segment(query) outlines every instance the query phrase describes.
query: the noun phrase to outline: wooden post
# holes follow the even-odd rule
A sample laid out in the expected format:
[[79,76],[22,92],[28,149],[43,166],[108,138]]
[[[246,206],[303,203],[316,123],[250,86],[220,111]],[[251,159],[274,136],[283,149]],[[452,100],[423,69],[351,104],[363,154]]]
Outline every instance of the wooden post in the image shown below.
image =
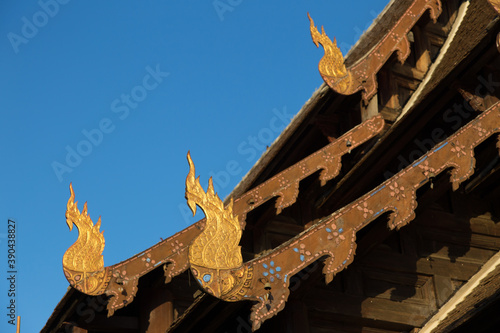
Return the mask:
[[362,99],[361,104],[361,120],[364,121],[371,118],[379,113],[378,106],[378,94],[375,94],[368,103],[368,105],[365,105],[365,103]]
[[165,288],[159,288],[154,290],[150,289],[146,291],[145,295],[141,298],[140,328],[140,333],[164,333],[170,326],[174,320],[173,299],[171,292]]
[[426,73],[432,63],[430,52],[430,43],[425,32],[417,25],[415,25],[412,31],[413,31],[415,40],[414,46],[415,50],[416,68],[423,73]]

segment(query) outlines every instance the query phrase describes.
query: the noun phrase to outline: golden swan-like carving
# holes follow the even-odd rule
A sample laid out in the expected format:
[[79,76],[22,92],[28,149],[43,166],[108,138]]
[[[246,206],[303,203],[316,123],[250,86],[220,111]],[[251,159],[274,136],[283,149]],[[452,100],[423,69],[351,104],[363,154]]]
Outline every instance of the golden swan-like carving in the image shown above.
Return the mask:
[[[319,71],[324,81],[336,92],[345,95],[350,95],[362,90],[363,101],[367,102],[377,93],[377,74],[395,51],[397,54],[397,58],[403,65],[411,51],[408,34],[414,25],[425,12],[429,9],[431,18],[435,23],[442,10],[441,0],[414,0],[408,3],[408,8],[386,34],[386,38],[382,38],[371,50],[355,63],[346,68],[342,54],[335,40],[332,42],[326,34],[323,28],[320,34],[309,14],[311,36],[316,46],[322,45],[325,53],[319,64]],[[499,0],[489,0],[494,6]]]
[[333,43],[325,33],[323,25],[321,28],[321,34],[315,26],[312,18],[308,12],[308,17],[310,21],[310,30],[313,41],[318,48],[320,43],[323,46],[325,53],[318,65],[320,74],[324,80],[332,89],[341,94],[349,94],[351,89],[352,83],[353,82],[351,72],[346,68],[341,50],[338,48],[335,37]]
[[241,298],[237,295],[243,292],[243,287],[252,277],[252,270],[242,264],[241,248],[239,244],[242,233],[242,229],[238,217],[233,214],[233,199],[226,207],[214,191],[212,179],[210,177],[207,192],[200,186],[199,177],[195,179],[195,168],[189,152],[187,157],[190,168],[186,180],[186,197],[188,205],[195,215],[197,205],[205,212],[206,219],[205,226],[201,234],[194,239],[189,248],[189,260],[192,273],[207,292],[219,298],[229,301],[235,301]]
[[189,153],[187,156],[190,168],[186,181],[186,197],[188,205],[194,214],[196,213],[196,204],[202,209],[206,217],[206,223],[203,231],[192,243],[189,250],[189,260],[191,264],[208,268],[227,269],[231,269],[241,266],[242,262],[241,250],[238,244],[241,237],[242,231],[238,218],[233,215],[233,201],[226,207],[214,191],[212,179],[210,177],[207,192],[205,193],[199,182],[199,177],[195,179],[195,170],[193,162]]
[[74,224],[77,228],[79,233],[76,241],[65,253],[63,257],[63,267],[64,273],[70,285],[76,289],[89,295],[99,295],[103,293],[109,281],[109,269],[104,267],[104,263],[102,253],[104,248],[105,242],[103,234],[100,230],[100,216],[95,226],[87,212],[87,203],[84,204],[82,212],[78,211],[77,202],[74,202],[75,195],[71,183],[70,185],[70,197],[67,204],[66,219],[67,224],[71,232]]

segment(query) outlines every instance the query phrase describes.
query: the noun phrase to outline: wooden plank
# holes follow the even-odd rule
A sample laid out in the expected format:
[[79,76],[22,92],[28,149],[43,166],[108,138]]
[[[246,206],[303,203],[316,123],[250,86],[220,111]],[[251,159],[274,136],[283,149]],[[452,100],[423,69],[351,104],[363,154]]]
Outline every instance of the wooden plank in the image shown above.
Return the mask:
[[426,73],[432,63],[430,52],[430,43],[427,37],[427,35],[420,26],[417,25],[416,24],[412,30],[414,34],[415,41],[414,46],[415,50],[416,64],[415,66],[417,70],[421,72]]
[[[471,217],[461,215],[457,215],[447,212],[431,209],[427,209],[419,214],[418,221],[419,226],[431,227],[443,230],[452,230],[462,232],[473,232],[471,233],[500,237],[500,224],[494,222],[491,213],[488,213]],[[439,220],[439,224],[435,222]]]
[[447,37],[447,33],[443,27],[439,25],[429,22],[424,28],[424,29],[428,35],[428,38],[431,39],[431,43],[441,46],[443,45],[445,40]]
[[464,281],[468,280],[481,266],[481,264],[464,262],[450,262],[449,259],[445,260],[445,259],[429,257],[417,259],[413,257],[404,255],[398,253],[376,250],[374,250],[360,261],[361,264],[367,267],[373,267],[389,271],[400,272],[416,272],[421,274],[449,276],[449,277]]
[[481,269],[481,270],[470,279],[426,324],[419,333],[428,333],[448,332],[469,319],[483,307],[498,298],[498,291],[500,287],[500,251],[488,261]]
[[75,327],[72,328],[71,332],[74,333],[88,333],[88,330],[81,328],[75,326]]
[[362,99],[360,108],[361,110],[361,120],[364,121],[369,119],[375,116],[379,113],[378,102],[378,94],[375,94],[366,106],[365,103]]
[[448,300],[455,290],[450,277],[435,275],[433,279],[434,280],[434,284],[436,297],[436,302],[438,307],[440,307]]
[[410,302],[416,304],[428,304],[435,297],[434,288],[431,277],[426,275],[403,273],[399,272],[374,270],[363,270],[364,283],[364,295],[369,297],[389,299],[395,301],[401,301]]
[[391,70],[389,69],[384,69],[379,72],[377,76],[379,84],[379,92],[380,98],[379,102],[383,108],[388,108],[394,110],[401,110],[401,105],[399,104],[399,100],[397,94],[398,87]]
[[174,319],[173,299],[170,291],[165,288],[159,288],[157,289],[146,289],[141,297],[140,319],[140,332],[149,333],[164,333],[167,328],[173,323]]
[[475,217],[470,219],[471,229],[474,233],[495,236],[500,237],[500,224],[496,223],[492,220],[491,215],[487,216],[483,216]]
[[393,72],[403,77],[414,79],[421,81],[424,79],[426,73],[416,68],[408,66],[409,65],[402,65],[399,63],[395,63],[392,68],[391,68]]
[[411,91],[411,92],[415,91],[418,87],[421,81],[420,80],[407,78],[397,75],[393,75],[392,79],[395,83],[397,88],[396,93],[398,97],[399,102],[397,103],[400,105],[405,105],[403,104],[407,102],[405,100],[398,96],[401,92],[402,88],[405,88]]
[[401,272],[387,271],[371,269],[363,269],[363,276],[367,279],[380,280],[388,283],[389,284],[396,284],[420,287],[424,285],[428,281],[430,277],[428,276],[419,276],[414,273],[405,273]]
[[401,109],[395,109],[387,107],[382,107],[380,110],[380,114],[383,116],[385,121],[392,123],[397,119],[401,111]]
[[413,328],[413,326],[402,324],[386,322],[376,320],[372,320],[360,317],[352,317],[314,310],[315,311],[309,311],[310,333],[321,332],[325,332],[332,333],[330,332],[368,333],[393,333],[410,332]]
[[321,311],[356,317],[362,316],[364,318],[408,325],[420,327],[436,308],[434,304],[419,304],[419,305],[376,298],[352,296],[341,293],[321,290],[322,291],[315,290],[307,295],[304,300],[311,311]]
[[[496,251],[494,247],[490,248],[482,247],[471,247],[471,244],[463,243],[458,242],[459,237],[451,235],[447,237],[450,238],[448,243],[447,241],[438,239],[424,239],[420,245],[420,255],[424,257],[435,259],[439,258],[445,260],[458,261],[462,263],[466,262],[481,265],[489,259]],[[462,239],[461,242],[465,242],[467,240]]]

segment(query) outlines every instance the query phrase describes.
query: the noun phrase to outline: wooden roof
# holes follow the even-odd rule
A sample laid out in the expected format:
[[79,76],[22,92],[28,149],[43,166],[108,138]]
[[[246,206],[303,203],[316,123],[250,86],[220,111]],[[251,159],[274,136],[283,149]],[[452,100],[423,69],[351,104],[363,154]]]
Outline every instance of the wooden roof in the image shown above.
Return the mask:
[[[482,268],[500,250],[500,212],[497,204],[500,200],[500,165],[495,134],[499,132],[500,58],[495,42],[499,30],[498,15],[488,1],[392,1],[346,57],[348,67],[374,55],[377,44],[406,12],[417,3],[441,8],[440,16],[434,24],[427,8],[402,37],[408,41],[410,51],[403,63],[390,51],[385,62],[374,72],[377,82],[376,95],[367,101],[360,91],[348,96],[335,93],[325,84],[315,93],[280,136],[232,192],[230,197],[236,198],[234,209],[245,229],[240,243],[244,262],[249,263],[255,274],[262,274],[263,266],[287,251],[296,252],[283,267],[293,267],[283,289],[273,283],[271,291],[275,301],[258,301],[264,295],[264,286],[250,286],[245,296],[254,301],[226,302],[202,292],[189,271],[188,246],[201,233],[205,222],[201,221],[137,255],[109,268],[109,279],[104,287],[107,296],[89,296],[70,288],[41,332],[62,332],[68,327],[81,327],[91,332],[144,332],[156,321],[151,317],[154,312],[171,314],[155,324],[171,332],[221,332],[252,327],[262,332],[288,330],[303,332],[388,332],[419,329],[427,322],[438,322],[433,331],[445,332],[475,325],[475,320],[497,301],[495,269],[480,278]],[[351,241],[340,244],[328,259],[324,251],[313,260],[304,260],[314,246],[331,246],[325,231],[330,224],[353,233]],[[470,290],[473,300],[462,313],[450,310],[438,318],[439,310],[447,302],[458,302],[451,297],[474,277],[481,282]],[[91,321],[80,314],[95,301],[100,305]],[[475,169],[468,168],[470,161],[462,156],[475,156]],[[400,193],[403,204],[387,203]],[[313,235],[325,232],[324,240]],[[323,272],[331,282],[325,285]],[[329,153],[332,159],[319,159]],[[425,181],[420,183],[419,172]]]

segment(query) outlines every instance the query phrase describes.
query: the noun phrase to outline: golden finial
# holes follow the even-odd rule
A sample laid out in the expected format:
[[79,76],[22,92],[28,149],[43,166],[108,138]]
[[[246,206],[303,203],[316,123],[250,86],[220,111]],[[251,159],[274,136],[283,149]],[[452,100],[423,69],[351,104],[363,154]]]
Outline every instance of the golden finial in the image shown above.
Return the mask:
[[336,39],[332,42],[325,32],[323,26],[321,28],[321,34],[315,26],[312,18],[308,12],[308,17],[310,21],[310,28],[311,36],[315,45],[319,48],[319,43],[323,46],[325,53],[318,66],[320,73],[324,80],[332,89],[341,94],[348,94],[352,81],[351,73],[346,69],[342,53],[337,46]]
[[66,217],[66,221],[70,232],[75,224],[79,233],[76,241],[65,253],[63,257],[63,267],[65,275],[69,283],[78,290],[90,295],[96,295],[101,294],[106,274],[102,254],[105,243],[103,233],[99,230],[101,222],[100,216],[95,226],[87,212],[87,203],[84,204],[82,212],[78,211],[77,202],[74,202],[75,195],[71,183],[70,185],[70,197],[67,204]]
[[233,199],[226,208],[223,203],[214,191],[212,179],[210,177],[207,192],[205,193],[199,182],[199,177],[195,179],[195,166],[188,151],[187,157],[190,168],[186,180],[186,194],[187,204],[195,215],[197,205],[202,209],[206,217],[206,221],[204,229],[200,235],[194,240],[189,249],[189,260],[191,264],[207,268],[220,269],[232,269],[242,266],[242,259],[240,246],[238,245],[241,237],[242,231],[238,218],[233,215]]

